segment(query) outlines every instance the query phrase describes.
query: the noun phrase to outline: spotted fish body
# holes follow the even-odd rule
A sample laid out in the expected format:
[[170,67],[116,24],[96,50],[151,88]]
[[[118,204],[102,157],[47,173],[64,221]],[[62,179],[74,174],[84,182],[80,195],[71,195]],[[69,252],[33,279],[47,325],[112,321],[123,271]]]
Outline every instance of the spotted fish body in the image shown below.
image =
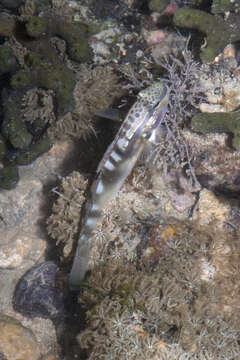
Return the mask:
[[143,90],[138,94],[138,98],[130,110],[118,132],[114,140],[106,151],[97,169],[96,176],[90,190],[90,195],[86,205],[86,213],[79,239],[73,264],[69,279],[71,289],[78,289],[80,284],[84,277],[86,272],[90,248],[90,239],[93,235],[94,231],[102,217],[102,211],[106,204],[115,197],[127,177],[130,173],[146,144],[146,141],[152,143],[157,143],[162,131],[160,124],[166,112],[168,103],[168,88],[160,81],[155,83],[151,86]]

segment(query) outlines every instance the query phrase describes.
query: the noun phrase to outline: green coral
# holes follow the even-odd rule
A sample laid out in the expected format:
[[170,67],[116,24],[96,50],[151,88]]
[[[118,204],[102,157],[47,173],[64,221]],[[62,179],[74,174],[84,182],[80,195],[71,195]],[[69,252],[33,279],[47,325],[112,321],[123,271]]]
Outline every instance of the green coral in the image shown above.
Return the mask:
[[44,58],[42,60],[41,56],[35,53],[30,53],[28,56],[27,61],[32,70],[21,70],[16,73],[11,79],[11,86],[16,88],[31,87],[41,87],[47,89],[51,89],[55,90],[56,94],[57,109],[58,115],[63,115],[73,110],[74,106],[73,91],[75,84],[75,79],[73,71],[68,68],[64,65],[57,62],[55,63],[49,61]]
[[232,144],[235,149],[240,150],[240,112],[226,113],[220,112],[222,113],[201,113],[197,114],[192,118],[191,125],[192,130],[205,134],[211,132],[218,132],[222,133],[223,132],[230,133],[233,135]]
[[205,12],[200,10],[184,8],[180,8],[182,9],[178,9],[174,15],[174,21],[175,25],[182,27],[193,28],[198,30],[206,34],[207,38],[207,45],[201,51],[201,59],[204,63],[212,61],[224,48],[230,41],[232,37],[232,28],[221,18],[216,17]]
[[89,29],[87,25],[82,23],[77,24],[69,23],[62,18],[46,16],[40,18],[35,16],[30,19],[26,25],[26,29],[29,36],[36,38],[47,35],[47,36],[51,36],[55,35],[59,36],[64,39],[67,43],[67,50],[69,55],[72,60],[79,62],[85,62],[91,60],[92,56],[92,52],[88,44]]

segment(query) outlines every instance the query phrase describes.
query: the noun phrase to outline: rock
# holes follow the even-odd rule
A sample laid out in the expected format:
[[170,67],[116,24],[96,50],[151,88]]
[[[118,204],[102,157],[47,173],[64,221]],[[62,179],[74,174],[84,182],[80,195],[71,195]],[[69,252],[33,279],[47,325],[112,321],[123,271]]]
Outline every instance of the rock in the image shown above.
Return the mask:
[[[23,326],[22,326],[20,322],[6,315],[0,314],[0,357],[1,359],[16,360],[38,360],[40,357],[40,351],[38,346],[37,341],[34,335],[30,330]],[[4,357],[1,357],[2,353]]]
[[227,221],[231,208],[230,204],[224,203],[222,199],[214,195],[214,193],[206,189],[203,189],[200,193],[198,205],[198,211],[199,212],[195,213],[195,217],[198,218],[200,224],[205,225],[210,223],[213,221],[223,223]]
[[211,133],[231,133],[231,139],[232,147],[240,151],[240,138],[239,134],[240,122],[239,123],[240,116],[240,112],[238,111],[231,113],[224,112],[204,113],[199,113],[193,116],[191,124],[191,130],[204,134]]
[[19,282],[16,288],[13,301],[15,310],[28,317],[35,317],[37,316],[47,318],[54,320],[60,320],[64,318],[64,310],[63,295],[61,290],[56,281],[56,276],[58,269],[57,265],[51,261],[47,261],[30,269]]
[[32,239],[31,235],[26,234],[23,232],[17,232],[13,230],[8,231],[4,232],[4,241],[1,241],[0,248],[0,268],[8,269],[12,269],[17,267],[21,265],[23,261],[30,252],[32,244]]
[[50,353],[51,354],[48,354],[42,357],[41,360],[57,360],[57,359],[54,354]]
[[[23,222],[24,219],[30,221],[32,227],[35,212],[39,210],[40,203],[42,199],[41,194],[42,184],[39,180],[35,179],[30,179],[29,178],[19,183],[18,187],[10,191],[4,191],[0,192],[0,203],[1,213],[0,224],[0,228],[11,228],[18,225]],[[27,219],[26,214],[29,218]]]

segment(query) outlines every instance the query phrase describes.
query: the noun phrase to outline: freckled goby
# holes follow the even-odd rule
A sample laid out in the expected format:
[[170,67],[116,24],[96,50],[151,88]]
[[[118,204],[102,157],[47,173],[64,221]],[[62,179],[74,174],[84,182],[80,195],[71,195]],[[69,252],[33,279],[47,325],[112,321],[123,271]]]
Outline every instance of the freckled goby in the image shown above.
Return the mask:
[[87,267],[90,249],[90,240],[98,223],[102,218],[102,211],[106,204],[115,197],[127,177],[130,173],[143,150],[147,142],[156,143],[161,135],[161,122],[165,115],[168,104],[169,91],[166,85],[159,81],[140,92],[136,101],[128,113],[113,142],[110,144],[97,168],[96,175],[90,190],[90,194],[86,204],[86,213],[79,238],[75,256],[69,279],[70,288],[73,290],[78,290],[85,275]]

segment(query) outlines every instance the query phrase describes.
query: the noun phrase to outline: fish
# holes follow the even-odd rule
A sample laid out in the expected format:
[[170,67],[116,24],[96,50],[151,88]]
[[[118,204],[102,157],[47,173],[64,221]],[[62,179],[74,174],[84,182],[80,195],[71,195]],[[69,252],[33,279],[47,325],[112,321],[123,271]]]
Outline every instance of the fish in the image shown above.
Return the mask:
[[126,117],[112,142],[107,149],[97,168],[94,180],[90,188],[89,196],[86,202],[85,215],[82,224],[72,268],[69,277],[69,285],[71,290],[79,290],[86,273],[90,250],[90,240],[94,235],[94,233],[103,216],[103,210],[107,205],[110,200],[114,199],[126,179],[131,172],[143,150],[147,144],[158,144],[163,135],[163,128],[161,125],[168,107],[169,97],[169,90],[163,81],[157,81],[150,86],[140,91],[137,96],[137,100],[130,109]]

